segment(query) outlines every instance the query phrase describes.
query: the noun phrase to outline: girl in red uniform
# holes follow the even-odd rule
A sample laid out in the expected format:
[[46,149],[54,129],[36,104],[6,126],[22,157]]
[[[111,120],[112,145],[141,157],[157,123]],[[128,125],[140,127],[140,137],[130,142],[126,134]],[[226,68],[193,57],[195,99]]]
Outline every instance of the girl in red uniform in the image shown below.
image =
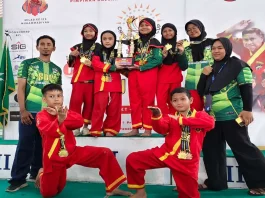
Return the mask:
[[[84,125],[82,133],[84,135],[88,135],[89,131],[88,126],[91,122],[92,111],[93,107],[93,101],[94,79],[94,72],[91,64],[91,60],[96,48],[99,48],[100,45],[97,43],[95,43],[97,39],[98,30],[96,26],[90,23],[83,25],[81,33],[83,37],[82,43],[76,45],[71,48],[71,52],[69,58],[69,66],[74,68],[73,75],[71,83],[72,83],[72,92],[70,102],[70,110],[74,111],[82,115],[84,120]],[[80,129],[77,129],[73,132],[76,136],[80,134]]]
[[157,97],[157,105],[161,110],[163,114],[167,114],[170,112],[175,112],[175,110],[172,106],[170,102],[170,93],[176,88],[181,87],[181,83],[183,79],[182,72],[188,68],[188,62],[185,54],[183,45],[179,43],[177,45],[177,29],[172,23],[167,23],[162,26],[161,32],[162,36],[161,42],[164,47],[163,52],[163,63],[158,72],[157,91],[156,95]]
[[[114,32],[108,30],[101,33],[101,40],[102,48],[96,51],[94,57],[93,55],[92,63],[95,73],[94,99],[94,104],[92,120],[92,124],[90,132],[91,136],[100,136],[103,131],[106,136],[114,136],[118,134],[120,130],[121,124],[121,114],[122,92],[121,78],[120,74],[117,70],[124,68],[114,61],[117,56],[117,50],[114,49],[116,42],[116,36]],[[106,112],[107,116],[103,124],[104,114]]]
[[132,123],[132,131],[128,133],[124,134],[124,136],[133,136],[139,134],[139,129],[143,127],[146,131],[141,136],[150,136],[152,128],[151,121],[151,113],[147,107],[152,105],[153,107],[155,98],[157,81],[158,70],[158,66],[162,63],[162,54],[161,45],[157,39],[153,38],[156,33],[156,25],[154,21],[149,18],[145,18],[140,21],[139,26],[139,34],[140,38],[136,40],[135,45],[135,52],[134,56],[135,60],[135,65],[127,69],[131,70],[128,75],[129,98],[130,102]]

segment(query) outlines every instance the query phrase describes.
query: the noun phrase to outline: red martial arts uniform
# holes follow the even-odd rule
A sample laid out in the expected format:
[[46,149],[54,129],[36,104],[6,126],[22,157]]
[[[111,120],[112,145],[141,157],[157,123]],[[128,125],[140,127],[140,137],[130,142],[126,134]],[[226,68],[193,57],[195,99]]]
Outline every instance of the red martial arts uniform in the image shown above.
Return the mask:
[[[139,70],[133,70],[129,72],[128,77],[129,97],[131,110],[132,126],[133,129],[143,128],[148,130],[152,130],[151,119],[151,111],[146,107],[150,106],[154,106],[154,103],[157,83],[158,67],[162,62],[162,56],[161,49],[155,47],[159,46],[150,46],[148,53],[152,55],[147,59],[147,63],[141,66]],[[136,53],[135,62],[136,65],[139,65],[139,61],[140,54]]]
[[172,63],[171,65],[163,64],[162,65],[159,69],[158,73],[157,90],[156,94],[157,98],[157,105],[161,110],[163,114],[173,113],[176,111],[175,110],[171,104],[171,103],[170,93],[176,88],[181,87],[181,83],[183,79],[182,72],[186,70],[188,66],[188,62],[185,54],[181,55],[176,55],[177,57],[175,58],[177,62]]
[[[83,126],[83,120],[80,114],[74,112],[69,110],[67,114],[67,117],[63,123],[59,126],[57,116],[50,115],[46,110],[43,110],[37,114],[37,126],[42,137],[43,155],[43,172],[40,176],[40,191],[43,197],[54,196],[62,191],[66,183],[66,169],[76,164],[82,166],[101,169],[99,173],[105,182],[107,192],[111,192],[127,179],[126,178],[123,173],[112,151],[109,148],[88,146],[82,147],[76,146],[76,141],[72,131]],[[62,146],[60,138],[64,134],[64,143],[69,155],[66,157],[59,157],[59,152]]]
[[[94,72],[92,68],[92,67],[87,66],[80,62],[80,56],[74,58],[74,63],[68,65],[74,67],[73,76],[71,81],[72,85],[72,92],[71,96],[69,109],[76,112],[80,114],[82,114],[84,121],[85,124],[89,124],[91,123],[91,119],[93,107],[93,102],[94,80]],[[71,47],[71,51],[73,51],[77,48],[80,49],[81,44],[79,44],[72,48]],[[94,48],[98,48],[100,45],[97,43],[95,43],[96,47]],[[82,106],[83,104],[83,109],[81,110]],[[93,57],[93,52],[92,55]]]
[[[214,118],[210,116],[205,112],[193,110],[193,111],[190,117],[184,117],[180,116],[177,121],[167,115],[163,117],[153,118],[153,122],[152,122],[154,130],[165,136],[165,142],[161,147],[157,147],[143,151],[131,153],[127,158],[126,163],[128,186],[130,188],[137,189],[144,188],[145,182],[144,178],[146,170],[160,168],[169,167],[172,172],[174,178],[179,192],[179,198],[199,198],[200,196],[198,189],[198,175],[200,155],[202,148],[203,140],[207,131],[211,130],[214,126]],[[182,146],[181,144],[182,140],[181,135],[183,126],[188,126],[190,130],[190,141],[189,143],[192,159],[179,159],[178,155]]]
[[[122,95],[122,91],[121,78],[120,73],[116,72],[116,66],[108,63],[106,64],[100,60],[100,56],[94,55],[92,59],[92,64],[95,71],[94,99],[94,104],[92,120],[92,124],[90,134],[94,136],[101,136],[102,130],[106,133],[110,133],[116,136],[119,132],[121,127],[121,115]],[[106,112],[107,116],[103,124],[104,114]]]

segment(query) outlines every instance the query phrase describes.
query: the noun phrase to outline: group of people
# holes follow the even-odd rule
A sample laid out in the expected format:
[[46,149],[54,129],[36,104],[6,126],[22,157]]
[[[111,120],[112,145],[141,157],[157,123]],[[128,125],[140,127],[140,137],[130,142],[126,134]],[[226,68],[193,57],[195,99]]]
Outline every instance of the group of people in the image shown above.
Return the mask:
[[[156,29],[155,22],[149,18],[143,18],[139,24],[139,38],[135,39],[134,65],[125,67],[117,60],[116,39],[115,33],[109,30],[102,32],[100,38],[101,44],[96,43],[98,32],[97,26],[89,23],[83,26],[81,33],[83,37],[82,43],[72,47],[69,59],[69,66],[74,67],[72,82],[73,87],[69,109],[63,106],[63,91],[61,87],[61,69],[49,60],[55,48],[55,40],[49,36],[42,36],[36,42],[41,57],[26,60],[21,63],[18,73],[18,99],[21,115],[19,126],[19,140],[11,173],[10,185],[6,191],[13,192],[27,186],[26,179],[28,172],[31,179],[35,179],[43,197],[51,197],[61,192],[66,184],[66,169],[75,164],[100,169],[100,175],[106,183],[107,195],[119,194],[139,198],[146,198],[144,175],[147,169],[170,167],[176,183],[180,198],[200,198],[199,190],[227,190],[226,157],[226,141],[231,148],[248,187],[250,195],[265,195],[265,158],[256,146],[250,142],[247,127],[253,120],[252,109],[252,75],[250,66],[242,60],[231,56],[233,46],[228,38],[209,39],[203,24],[198,20],[191,20],[184,26],[190,40],[190,45],[184,47],[183,41],[177,41],[177,29],[172,23],[163,24],[161,44],[155,37]],[[78,148],[72,131],[79,133],[83,124],[83,134],[99,136],[103,133],[107,136],[115,136],[119,132],[121,124],[121,74],[128,77],[132,124],[132,130],[124,136],[133,136],[139,134],[139,128],[145,128],[143,136],[150,136],[152,129],[165,136],[165,143],[160,147],[132,153],[126,159],[128,187],[138,191],[134,194],[117,189],[126,178],[112,152],[108,148],[87,146]],[[202,149],[203,157],[208,177],[203,184],[197,185],[200,154]],[[183,70],[187,70],[185,81],[185,89],[181,87]],[[157,106],[155,106],[155,97],[157,97]],[[104,113],[108,114],[104,121]],[[87,128],[91,122],[91,129]]]

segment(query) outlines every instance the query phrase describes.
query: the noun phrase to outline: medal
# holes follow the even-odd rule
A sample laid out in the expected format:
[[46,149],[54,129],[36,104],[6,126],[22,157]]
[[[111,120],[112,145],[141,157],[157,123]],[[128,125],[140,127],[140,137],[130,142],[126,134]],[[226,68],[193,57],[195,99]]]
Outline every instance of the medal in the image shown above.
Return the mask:
[[81,57],[80,60],[81,63],[84,64],[85,64],[86,61],[88,61],[90,60],[85,57]]
[[140,66],[145,65],[147,61],[145,60],[140,60],[139,63]]
[[181,159],[187,159],[187,153],[184,151],[180,151],[178,154],[178,158]]
[[165,47],[167,51],[171,49],[172,47],[172,45],[168,43],[168,44],[165,45]]
[[61,149],[59,152],[59,156],[62,157],[67,157],[68,155],[68,151],[65,149]]
[[67,149],[66,151],[65,143],[65,139],[63,133],[60,137],[60,140],[61,146],[60,150],[58,154],[60,157],[67,157],[69,155]]

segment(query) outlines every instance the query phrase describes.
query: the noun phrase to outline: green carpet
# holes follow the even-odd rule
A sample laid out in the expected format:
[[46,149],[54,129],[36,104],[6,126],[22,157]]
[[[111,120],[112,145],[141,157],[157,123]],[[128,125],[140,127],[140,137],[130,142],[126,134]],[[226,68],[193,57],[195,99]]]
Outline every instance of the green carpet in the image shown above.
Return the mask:
[[[56,196],[58,198],[103,198],[105,194],[104,188],[105,190],[104,184],[94,183],[67,182],[67,184],[64,190],[60,195]],[[9,193],[5,192],[5,190],[8,184],[6,180],[0,180],[0,197],[3,198],[40,198],[41,196],[38,189],[34,188],[33,183],[29,181],[29,186],[19,191],[13,193]],[[237,198],[249,198],[248,194],[246,189],[229,189],[229,190],[217,192],[205,191],[201,191],[201,198],[226,198],[230,197]],[[147,185],[146,187],[148,198],[177,198],[177,193],[172,191],[173,187],[171,186]],[[122,185],[121,188],[127,190],[126,185]]]

